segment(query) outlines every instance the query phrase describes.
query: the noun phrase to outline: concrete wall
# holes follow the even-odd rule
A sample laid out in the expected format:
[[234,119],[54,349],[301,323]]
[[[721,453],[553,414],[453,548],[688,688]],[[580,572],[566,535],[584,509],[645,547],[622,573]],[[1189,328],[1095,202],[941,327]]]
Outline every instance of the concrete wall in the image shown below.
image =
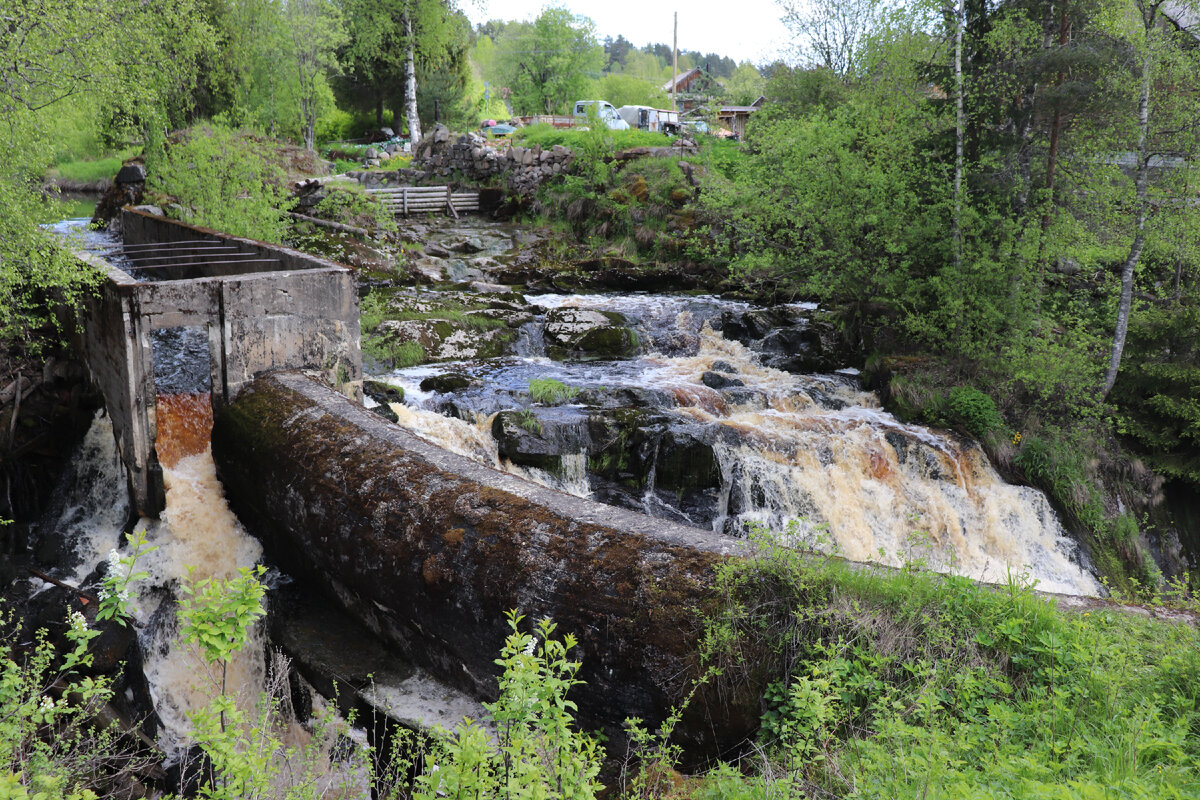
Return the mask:
[[[698,669],[699,610],[716,601],[710,588],[714,567],[743,546],[737,540],[560,493],[492,469],[432,445],[299,374],[274,373],[249,384],[232,403],[218,410],[213,436],[213,454],[231,506],[248,530],[263,539],[270,557],[309,586],[321,585],[421,667],[478,698],[495,697],[498,668],[493,664],[506,635],[505,611],[516,608],[532,622],[547,616],[580,640],[577,652],[587,686],[574,695],[585,727],[603,726],[619,754],[624,717],[639,716],[655,727],[689,690]],[[696,755],[727,751],[757,727],[761,687],[748,687],[744,693],[704,686],[694,699],[676,740]]]
[[[121,221],[127,244],[214,240],[233,242],[243,251],[279,260],[266,272],[246,264],[244,272],[143,283],[104,263],[108,276],[98,296],[83,309],[81,351],[106,401],[130,477],[135,505],[141,515],[156,516],[163,507],[162,476],[153,447],[156,435],[154,371],[150,332],[159,328],[200,327],[208,330],[211,385],[214,405],[220,405],[261,372],[274,369],[303,369],[319,371],[331,383],[358,398],[361,394],[360,330],[356,284],[352,271],[336,263],[290,249],[233,237],[126,208]],[[238,265],[222,265],[212,272],[223,273]],[[179,272],[203,272],[205,267],[189,267]]]

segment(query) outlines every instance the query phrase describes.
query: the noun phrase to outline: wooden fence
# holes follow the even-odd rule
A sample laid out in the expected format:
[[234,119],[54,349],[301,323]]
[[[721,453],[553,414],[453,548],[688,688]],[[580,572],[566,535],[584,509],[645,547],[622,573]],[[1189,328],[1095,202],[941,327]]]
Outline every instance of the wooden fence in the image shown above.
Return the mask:
[[425,187],[405,186],[404,187],[368,189],[368,193],[378,198],[396,215],[407,216],[411,214],[443,211],[457,218],[460,211],[479,211],[479,191],[453,192],[450,186],[429,186]]

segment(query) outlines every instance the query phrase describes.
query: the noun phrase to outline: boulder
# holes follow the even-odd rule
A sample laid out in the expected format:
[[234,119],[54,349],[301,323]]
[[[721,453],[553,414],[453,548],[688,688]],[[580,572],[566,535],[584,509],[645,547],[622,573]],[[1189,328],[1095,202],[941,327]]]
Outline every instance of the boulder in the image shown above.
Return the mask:
[[114,180],[115,184],[143,183],[146,179],[146,171],[144,165],[140,164],[125,164],[118,172]]
[[463,374],[453,372],[427,377],[420,382],[420,391],[441,393],[445,394],[464,390],[472,385],[472,380]]
[[551,310],[546,314],[543,333],[548,355],[558,360],[571,359],[592,359],[628,357],[636,354],[640,344],[639,338],[620,313],[566,307]]
[[734,387],[742,387],[745,385],[742,380],[728,377],[718,372],[709,370],[703,373],[701,377],[701,382],[707,387],[719,390]]

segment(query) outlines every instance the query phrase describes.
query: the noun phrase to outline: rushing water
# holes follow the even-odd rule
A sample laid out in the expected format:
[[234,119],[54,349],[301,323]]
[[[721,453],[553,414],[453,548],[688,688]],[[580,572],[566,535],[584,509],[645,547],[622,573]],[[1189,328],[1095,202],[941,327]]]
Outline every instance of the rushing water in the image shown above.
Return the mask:
[[[649,296],[541,295],[526,298],[544,309],[567,306],[617,312],[634,322],[644,353],[632,359],[593,362],[556,362],[542,355],[538,318],[522,331],[519,357],[423,366],[377,376],[405,389],[406,404],[393,406],[402,424],[446,448],[574,494],[618,502],[652,514],[738,536],[751,524],[789,531],[798,540],[836,549],[850,559],[896,565],[918,558],[936,567],[994,583],[1025,574],[1046,590],[1086,594],[1099,592],[1097,581],[1079,562],[1079,547],[1065,534],[1045,496],[1034,489],[1007,484],[998,476],[977,444],[952,434],[903,423],[879,407],[878,397],[859,388],[853,374],[797,375],[764,366],[761,354],[716,332],[722,320],[749,307],[712,298]],[[684,461],[711,453],[719,472],[711,488],[691,493],[656,489],[655,470],[667,463],[656,450],[647,456],[648,470],[634,491],[615,490],[597,474],[596,415],[600,406],[622,405],[621,395],[637,398],[629,405],[648,412],[653,441],[642,448],[666,448],[685,441]],[[553,471],[518,466],[502,456],[492,430],[497,412],[528,408],[544,438],[557,438],[563,457]],[[528,398],[529,382],[536,378],[554,378],[581,390],[580,401],[553,409],[535,408]],[[452,395],[420,390],[422,379],[450,371],[470,378],[473,386]],[[734,388],[711,389],[701,378],[714,369],[742,383]]]

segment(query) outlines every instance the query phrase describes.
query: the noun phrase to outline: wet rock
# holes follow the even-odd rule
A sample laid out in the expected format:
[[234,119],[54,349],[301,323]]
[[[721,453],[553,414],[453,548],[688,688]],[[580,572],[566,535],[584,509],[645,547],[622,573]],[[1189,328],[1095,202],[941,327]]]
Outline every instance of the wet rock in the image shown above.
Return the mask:
[[481,252],[486,249],[479,238],[471,237],[448,241],[443,243],[446,249],[452,252],[469,255]]
[[398,422],[398,415],[390,408],[391,403],[404,403],[404,393],[402,389],[380,381],[370,380],[363,380],[363,394],[378,404],[369,410],[392,422]]
[[531,410],[517,411],[511,410],[499,412],[493,419],[492,434],[497,441],[499,454],[518,465],[538,468],[555,475],[562,475],[562,457],[588,450],[588,432],[583,416],[569,411],[565,416],[562,409],[540,409],[536,412]]
[[811,312],[805,317],[795,307],[781,306],[770,309],[752,309],[742,313],[726,312],[722,315],[720,326],[723,336],[740,342],[763,355],[763,362],[766,366],[795,373],[829,372],[861,361],[861,356],[846,343],[839,327],[829,313]]
[[716,372],[733,373],[737,373],[738,371],[733,365],[723,360],[716,360],[711,364],[711,369]]
[[767,395],[764,391],[748,387],[735,387],[722,390],[721,395],[728,405],[760,410],[767,408],[769,404]]
[[463,390],[469,387],[472,383],[471,379],[460,373],[447,373],[439,375],[431,376],[421,380],[420,389],[426,392],[450,393]]
[[424,245],[424,253],[428,255],[440,258],[446,258],[451,255],[451,251],[444,247],[436,243],[431,242]]
[[689,520],[696,522],[708,522],[715,516],[721,482],[720,467],[711,443],[704,441],[702,437],[689,430],[668,429],[659,441],[655,463],[655,489],[668,495],[672,505],[678,507]]
[[675,398],[662,390],[640,387],[620,387],[613,389],[605,388],[583,388],[576,399],[584,405],[602,408],[633,408],[648,409],[673,407],[676,403]]
[[550,310],[546,315],[543,334],[549,356],[558,360],[571,359],[621,358],[636,354],[640,343],[636,333],[629,327],[624,317],[620,313],[576,308],[560,308]]
[[365,337],[375,351],[385,354],[392,348],[414,342],[421,346],[425,355],[424,362],[454,361],[492,358],[508,354],[517,335],[511,328],[490,328],[484,329],[457,321],[442,319],[420,319],[416,320],[384,320],[375,332]]
[[701,377],[701,382],[707,387],[719,390],[734,387],[742,387],[746,384],[741,380],[736,378],[731,378],[711,370],[703,373]]

